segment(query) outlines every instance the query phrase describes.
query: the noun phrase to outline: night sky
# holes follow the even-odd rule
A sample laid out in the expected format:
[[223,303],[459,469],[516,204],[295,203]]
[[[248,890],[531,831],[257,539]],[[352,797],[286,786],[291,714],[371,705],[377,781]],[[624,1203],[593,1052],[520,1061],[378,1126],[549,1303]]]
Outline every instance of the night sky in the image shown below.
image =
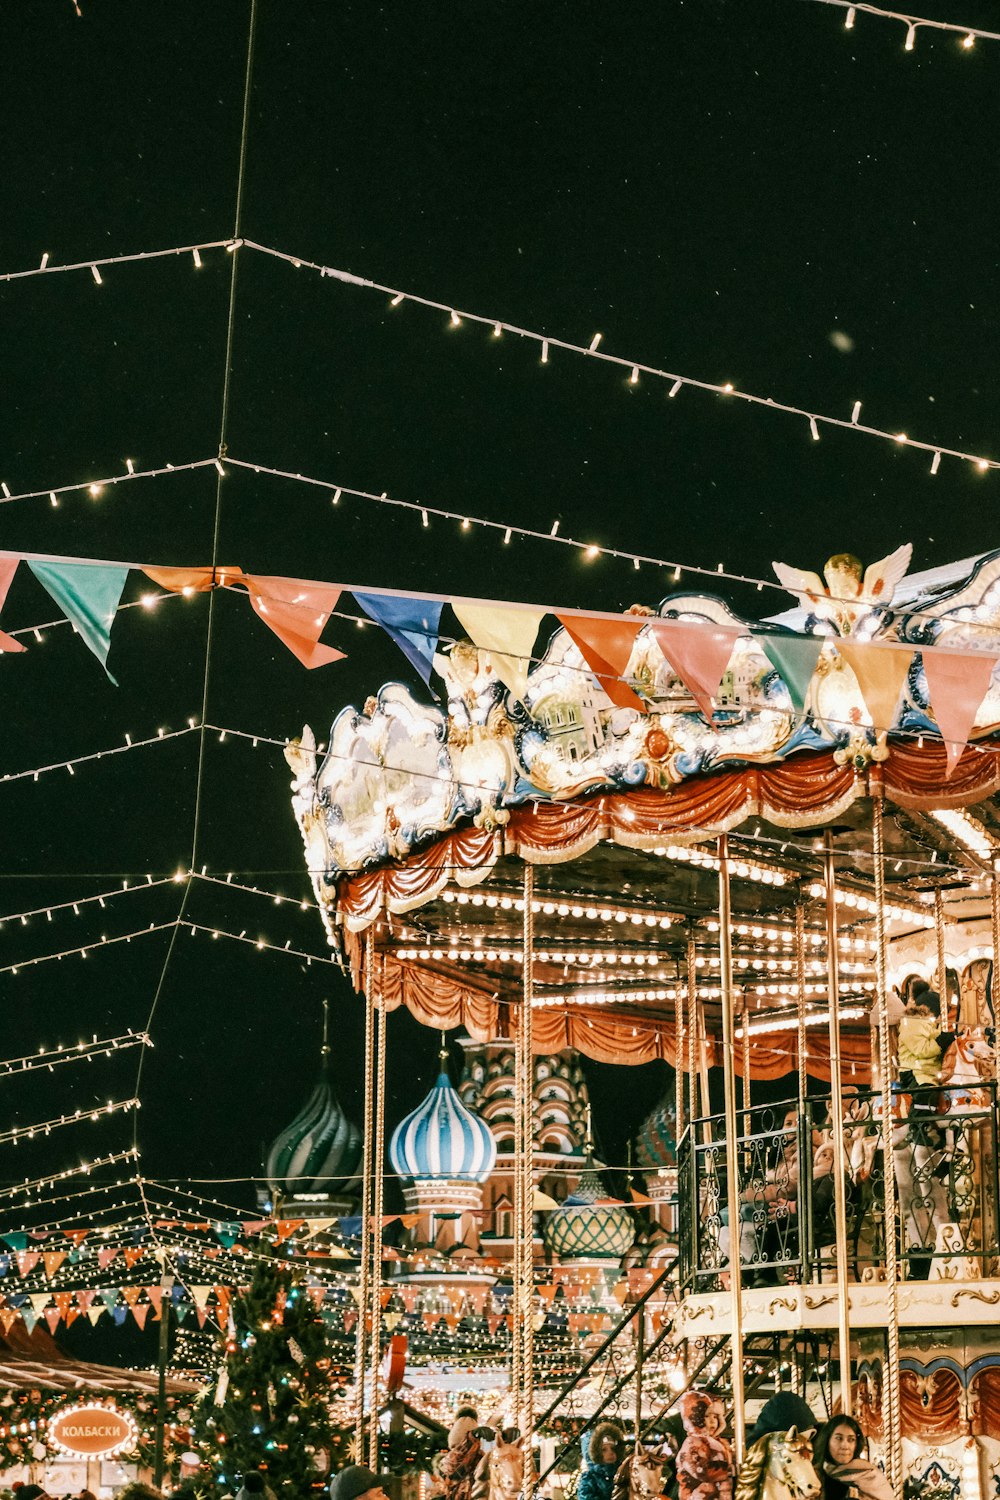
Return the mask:
[[[1000,45],[923,32],[907,54],[903,27],[802,0],[649,0],[632,5],[259,3],[241,228],[244,237],[461,307],[606,350],[844,418],[859,398],[867,421],[995,457],[1000,304],[996,220]],[[813,569],[844,548],[870,561],[910,539],[917,570],[1000,545],[993,517],[1000,479],[947,459],[931,478],[927,456],[848,432],[812,441],[807,422],[689,391],[668,402],[664,385],[558,351],[541,367],[537,345],[470,326],[248,253],[239,253],[227,443],[232,456],[445,508],[666,557],[768,577],[772,558]],[[249,0],[79,0],[23,0],[5,17],[5,185],[0,271],[225,238],[233,233]],[[357,1118],[360,1005],[333,970],[205,936],[155,934],[98,953],[0,975],[4,1055],[144,1026],[156,1001],[138,1125],[145,1174],[161,1180],[250,1178],[264,1144],[298,1109],[317,1069],[322,996],[332,1001],[340,1095]],[[12,493],[212,456],[219,446],[231,258],[222,250],[147,263],[1,285],[4,387],[0,476]],[[658,602],[671,588],[664,572],[437,524],[235,469],[223,482],[218,559],[252,571],[609,609]],[[193,736],[0,788],[0,911],[13,914],[190,865],[200,742]],[[185,725],[202,708],[209,603],[205,598],[122,612],[111,642],[116,689],[68,627],[3,662],[2,774],[50,764]],[[336,618],[325,633],[350,659],[309,674],[235,595],[216,596],[207,696],[210,723],[281,739],[309,722],[323,739],[338,709],[412,670],[385,637]],[[161,563],[209,563],[213,552],[215,472],[151,479],[51,507],[47,497],[0,507],[0,547]],[[299,898],[309,893],[280,749],[206,736],[195,867]],[[0,966],[175,918],[181,884],[0,929]],[[2,1129],[133,1093],[137,1053],[3,1084]],[[195,881],[185,916],[323,955],[318,916]],[[589,1066],[598,1134],[609,1162],[666,1083],[667,1070]],[[74,1126],[4,1154],[0,1178],[53,1171],[131,1142],[129,1120]],[[428,1087],[438,1038],[398,1012],[391,1020],[388,1119],[397,1120]],[[59,611],[22,567],[2,615],[8,631],[52,620]],[[990,26],[986,0],[925,0],[922,13]],[[786,596],[727,588],[729,600],[749,616],[787,607]],[[207,1183],[208,1195],[249,1207],[250,1187]],[[150,587],[133,574],[126,600]]]

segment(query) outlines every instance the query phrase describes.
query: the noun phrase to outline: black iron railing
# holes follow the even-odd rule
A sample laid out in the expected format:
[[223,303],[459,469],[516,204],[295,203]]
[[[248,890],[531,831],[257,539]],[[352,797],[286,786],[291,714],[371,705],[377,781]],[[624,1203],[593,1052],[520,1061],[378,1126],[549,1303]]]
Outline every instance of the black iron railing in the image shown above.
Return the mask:
[[[915,1088],[894,1093],[893,1156],[897,1202],[895,1230],[901,1277],[960,1279],[994,1274],[1000,1267],[1000,1212],[996,1084],[984,1081],[968,1086]],[[741,1133],[732,1145],[737,1166],[740,1206],[738,1241],[743,1280],[747,1285],[834,1279],[836,1264],[832,1146],[823,1102],[809,1099],[800,1115],[796,1103],[760,1105],[739,1113]],[[712,1291],[725,1284],[733,1236],[726,1209],[726,1149],[722,1115],[692,1121],[679,1146],[680,1282],[684,1292]],[[844,1134],[846,1163],[848,1277],[855,1280],[881,1280],[885,1267],[884,1165],[878,1092],[848,1094]]]

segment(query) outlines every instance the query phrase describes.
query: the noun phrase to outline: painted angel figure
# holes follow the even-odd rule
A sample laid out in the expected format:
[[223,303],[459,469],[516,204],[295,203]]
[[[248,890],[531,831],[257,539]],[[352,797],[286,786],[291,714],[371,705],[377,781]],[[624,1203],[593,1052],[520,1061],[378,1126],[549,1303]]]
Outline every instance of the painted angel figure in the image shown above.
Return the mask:
[[823,582],[817,574],[776,562],[772,564],[780,583],[797,597],[802,608],[815,618],[831,623],[841,636],[858,636],[861,624],[885,608],[908,569],[912,554],[912,544],[906,543],[884,558],[865,567],[852,553],[837,554],[828,559],[823,570]]

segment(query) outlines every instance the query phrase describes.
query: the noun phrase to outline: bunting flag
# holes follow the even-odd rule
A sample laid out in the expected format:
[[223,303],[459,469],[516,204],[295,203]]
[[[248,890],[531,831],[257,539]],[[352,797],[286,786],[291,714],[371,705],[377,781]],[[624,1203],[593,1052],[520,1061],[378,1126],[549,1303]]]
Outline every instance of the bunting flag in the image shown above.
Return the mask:
[[94,1301],[95,1291],[90,1289],[77,1290],[76,1297],[77,1304],[82,1311],[88,1311]]
[[145,1256],[146,1252],[144,1247],[140,1246],[124,1247],[122,1253],[128,1269],[130,1270],[136,1262]]
[[39,1252],[35,1251],[27,1251],[25,1250],[16,1252],[16,1259],[18,1271],[22,1277],[28,1275],[38,1263],[41,1257]]
[[[0,558],[0,612],[2,610],[7,594],[20,560],[16,558]],[[0,652],[24,652],[26,648],[12,637],[0,630]]]
[[53,1300],[62,1318],[68,1322],[68,1316],[73,1299],[73,1293],[70,1291],[58,1291],[53,1294]]
[[100,1247],[97,1255],[99,1267],[103,1270],[107,1268],[115,1258],[119,1252],[118,1247]]
[[95,1326],[102,1316],[104,1316],[107,1310],[102,1304],[90,1306],[85,1312],[92,1326]]
[[142,1289],[137,1286],[121,1287],[121,1293],[127,1305],[134,1306],[140,1295]]
[[993,672],[997,664],[997,657],[980,651],[925,652],[922,658],[931,706],[944,744],[947,758],[946,778],[950,777],[958,763],[974,724],[979,709],[989,689]]
[[717,694],[734,647],[742,632],[734,627],[670,620],[652,619],[648,623],[664,656],[690,692],[708,721],[712,723],[714,715],[712,700]]
[[425,683],[429,684],[433,660],[438,642],[440,617],[443,605],[439,600],[400,597],[390,594],[353,592],[356,601],[365,612],[381,626],[408,659]]
[[62,1251],[50,1251],[43,1254],[43,1261],[46,1278],[51,1279],[66,1258],[66,1252]]
[[187,594],[209,591],[215,587],[229,586],[246,580],[240,567],[214,567],[209,566],[177,567],[143,566],[143,573],[168,591]]
[[252,608],[305,667],[311,669],[344,659],[345,653],[320,643],[318,638],[338,602],[341,591],[339,586],[284,577],[261,575],[247,575],[245,580]]
[[643,617],[606,618],[556,614],[557,618],[575,643],[608,698],[618,707],[634,709],[644,714],[647,706],[624,679],[636,636],[646,623]]
[[44,1316],[46,1321],[52,1334],[54,1334],[60,1320],[60,1313],[58,1308],[53,1307],[45,1309]]
[[26,1307],[21,1310],[21,1316],[25,1325],[26,1329],[29,1334],[33,1331],[36,1325],[38,1316],[31,1307]]
[[886,733],[893,728],[900,694],[912,661],[913,652],[896,647],[876,645],[870,642],[860,643],[838,638],[836,644],[838,651],[853,671],[876,733]]
[[275,1221],[275,1243],[279,1245],[291,1236],[307,1222],[303,1219],[285,1219]]
[[28,565],[34,575],[65,613],[89,648],[102,664],[111,682],[117,686],[117,681],[107,669],[107,658],[110,647],[110,630],[116,614],[128,573],[128,567],[59,562],[55,563],[29,560]]
[[0,1327],[5,1335],[8,1333],[19,1315],[16,1310],[5,1308],[0,1311]]
[[527,673],[531,651],[545,610],[489,604],[477,604],[463,600],[452,604],[453,611],[475,645],[488,653],[493,670],[515,698],[523,700],[527,687]]
[[28,1241],[27,1233],[19,1232],[3,1235],[2,1237],[4,1242],[15,1252],[22,1252],[27,1249]]
[[764,653],[786,685],[794,708],[797,713],[803,712],[808,691],[817,663],[825,642],[824,637],[783,635],[752,631],[751,635],[755,642]]
[[154,1310],[154,1320],[159,1321],[161,1317],[163,1290],[161,1286],[155,1284],[144,1288]]
[[29,1294],[29,1301],[33,1311],[38,1315],[41,1313],[51,1299],[51,1293],[47,1292],[33,1293]]
[[132,1306],[132,1313],[140,1329],[144,1329],[145,1323],[151,1310],[150,1305],[147,1303],[139,1305],[137,1304]]

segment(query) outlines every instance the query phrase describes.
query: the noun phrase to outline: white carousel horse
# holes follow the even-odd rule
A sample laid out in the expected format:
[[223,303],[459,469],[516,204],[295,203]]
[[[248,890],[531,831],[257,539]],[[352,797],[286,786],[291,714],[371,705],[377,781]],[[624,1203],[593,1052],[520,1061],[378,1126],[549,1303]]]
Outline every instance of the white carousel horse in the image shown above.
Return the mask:
[[512,1500],[520,1494],[523,1486],[525,1458],[519,1440],[511,1444],[506,1442],[499,1436],[496,1445],[481,1461],[477,1468],[472,1490],[473,1500]]
[[943,1056],[940,1078],[942,1085],[947,1091],[944,1098],[944,1107],[950,1112],[960,1109],[981,1108],[987,1107],[990,1101],[989,1092],[982,1087],[983,1083],[993,1075],[995,1064],[994,1050],[987,1041],[982,1028],[966,1028],[957,1035]]
[[767,1434],[752,1446],[745,1457],[737,1479],[736,1500],[817,1500],[821,1493],[821,1484],[812,1463],[812,1432],[800,1433],[794,1427],[787,1432]]
[[616,1472],[613,1489],[613,1500],[659,1500],[663,1493],[663,1468],[673,1455],[668,1446],[647,1447],[640,1442],[636,1446],[635,1451],[627,1457]]

